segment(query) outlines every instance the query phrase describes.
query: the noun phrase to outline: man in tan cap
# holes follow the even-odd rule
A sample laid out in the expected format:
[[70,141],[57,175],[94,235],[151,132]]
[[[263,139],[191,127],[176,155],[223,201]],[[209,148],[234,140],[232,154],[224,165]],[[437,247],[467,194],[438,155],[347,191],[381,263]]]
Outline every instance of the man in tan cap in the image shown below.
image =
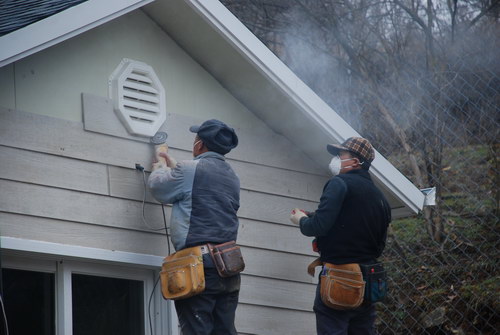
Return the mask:
[[[375,156],[373,147],[367,139],[353,136],[340,145],[329,144],[326,149],[334,156],[328,166],[333,176],[325,185],[317,211],[308,214],[297,208],[293,210],[290,218],[293,223],[299,225],[302,235],[316,237],[317,247],[320,257],[316,265],[322,265],[322,270],[314,304],[318,334],[375,334],[374,322],[376,317],[373,301],[378,300],[365,291],[365,284],[369,284],[371,279],[360,270],[368,269],[367,273],[378,273],[382,266],[377,261],[385,246],[388,225],[391,220],[391,209],[384,195],[374,184],[368,171]],[[385,291],[385,282],[381,282]]]

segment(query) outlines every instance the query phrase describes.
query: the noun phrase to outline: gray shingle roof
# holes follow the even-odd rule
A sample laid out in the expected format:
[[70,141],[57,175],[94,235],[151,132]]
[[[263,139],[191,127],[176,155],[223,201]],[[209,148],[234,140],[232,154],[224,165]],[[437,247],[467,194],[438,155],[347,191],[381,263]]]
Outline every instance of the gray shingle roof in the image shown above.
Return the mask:
[[2,36],[26,26],[43,19],[51,16],[88,0],[0,0],[0,36]]

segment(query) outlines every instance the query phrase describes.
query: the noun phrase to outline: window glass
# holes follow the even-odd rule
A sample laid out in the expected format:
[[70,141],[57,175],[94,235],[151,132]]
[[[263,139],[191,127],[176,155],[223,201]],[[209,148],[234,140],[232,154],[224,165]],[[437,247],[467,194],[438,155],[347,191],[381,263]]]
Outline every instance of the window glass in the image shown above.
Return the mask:
[[55,335],[55,274],[49,273],[4,268],[2,271],[3,294],[6,313],[10,334],[39,335]]
[[143,282],[141,281],[112,278],[77,274],[72,274],[72,289],[73,335],[107,335],[111,334],[130,335],[139,335],[144,334],[144,313]]

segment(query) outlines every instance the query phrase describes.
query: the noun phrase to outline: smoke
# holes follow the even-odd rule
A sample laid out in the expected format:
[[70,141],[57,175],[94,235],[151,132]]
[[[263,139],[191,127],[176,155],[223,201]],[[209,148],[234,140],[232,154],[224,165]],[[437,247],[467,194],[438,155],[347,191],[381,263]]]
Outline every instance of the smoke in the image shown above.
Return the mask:
[[[459,140],[458,132],[462,135],[459,141],[474,142],[474,138],[491,132],[491,125],[498,126],[498,87],[499,70],[498,51],[498,26],[494,23],[489,26],[485,24],[479,29],[466,29],[457,22],[452,32],[451,21],[446,19],[446,7],[436,8],[440,17],[432,29],[433,37],[430,42],[418,22],[400,7],[393,4],[388,7],[381,6],[379,2],[308,2],[307,7],[299,2],[287,5],[286,10],[273,17],[279,37],[274,39],[274,52],[310,87],[358,132],[385,148],[387,154],[401,149],[404,140],[411,142],[415,148],[423,146],[430,136],[439,136],[441,140],[450,145]],[[474,121],[471,115],[478,112],[482,113],[482,121]]]
[[283,33],[281,42],[282,48],[278,51],[278,55],[290,69],[338,113],[354,128],[359,130],[360,124],[360,106],[351,106],[351,90],[356,90],[351,81],[350,70],[334,56],[331,49],[332,37],[330,33],[316,23],[311,16],[296,5],[280,15],[277,21],[292,22]]

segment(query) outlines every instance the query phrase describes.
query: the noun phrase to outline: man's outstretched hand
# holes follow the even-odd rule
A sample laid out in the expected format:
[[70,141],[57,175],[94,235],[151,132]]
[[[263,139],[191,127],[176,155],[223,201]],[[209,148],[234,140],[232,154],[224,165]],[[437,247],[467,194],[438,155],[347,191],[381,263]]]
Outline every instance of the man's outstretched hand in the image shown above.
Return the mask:
[[300,223],[300,219],[303,217],[307,217],[305,211],[298,208],[296,208],[292,210],[290,218],[291,222],[297,225],[301,224]]

